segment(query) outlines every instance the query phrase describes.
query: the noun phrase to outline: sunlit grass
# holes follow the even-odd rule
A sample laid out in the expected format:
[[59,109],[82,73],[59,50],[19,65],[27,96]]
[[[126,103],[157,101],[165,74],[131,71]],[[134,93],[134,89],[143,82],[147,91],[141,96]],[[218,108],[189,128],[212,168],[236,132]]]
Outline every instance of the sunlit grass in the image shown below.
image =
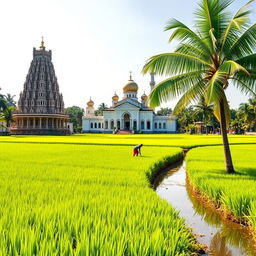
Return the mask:
[[[141,143],[150,146],[150,145],[161,146],[170,146],[188,148],[194,147],[200,145],[222,145],[222,140],[220,135],[197,135],[175,134],[146,134],[124,135],[102,134],[81,134],[83,135],[61,136],[0,136],[0,142],[17,142],[43,143],[84,144],[92,144],[115,145],[133,145]],[[256,135],[230,135],[229,138],[231,144],[237,144],[256,143]]]
[[233,213],[237,217],[241,217],[250,221],[256,228],[256,156],[256,145],[240,145],[238,146],[231,146],[231,148],[236,174],[229,174],[225,173],[223,148],[218,146],[192,149],[188,154],[186,160],[189,179],[193,186],[197,187],[201,192],[220,204]]
[[[142,157],[132,157],[132,147],[117,146],[59,145],[45,144],[1,143],[0,152],[0,255],[123,255],[190,255],[194,245],[194,241],[189,230],[185,227],[184,222],[167,202],[159,198],[150,187],[144,171],[152,170],[152,166],[158,167],[157,163],[165,156],[178,156],[182,150],[178,148],[167,148],[146,147],[142,149]],[[45,140],[51,140],[54,138],[47,136]]]

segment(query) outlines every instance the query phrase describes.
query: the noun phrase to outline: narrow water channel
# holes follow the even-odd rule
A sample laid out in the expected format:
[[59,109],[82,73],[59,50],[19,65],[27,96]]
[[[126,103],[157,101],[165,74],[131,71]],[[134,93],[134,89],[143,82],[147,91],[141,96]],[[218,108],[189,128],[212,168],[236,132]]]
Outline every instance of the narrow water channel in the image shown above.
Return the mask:
[[191,227],[193,232],[196,236],[199,243],[207,245],[208,251],[206,255],[223,256],[241,256],[245,255],[250,256],[256,255],[256,251],[252,244],[248,231],[240,225],[232,222],[222,220],[219,214],[213,209],[205,205],[196,198],[189,190],[186,186],[186,177],[185,160],[180,166],[170,169],[166,175],[158,180],[156,186],[156,191],[161,198],[165,199],[180,212],[180,216],[184,218],[187,225]]

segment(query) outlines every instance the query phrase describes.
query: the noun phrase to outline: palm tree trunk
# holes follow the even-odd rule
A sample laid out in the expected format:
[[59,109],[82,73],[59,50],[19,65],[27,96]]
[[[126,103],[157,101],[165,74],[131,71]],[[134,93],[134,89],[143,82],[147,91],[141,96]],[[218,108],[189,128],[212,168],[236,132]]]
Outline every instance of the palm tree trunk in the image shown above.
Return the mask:
[[226,120],[224,104],[223,100],[220,100],[220,114],[221,120],[220,124],[222,137],[223,141],[224,149],[225,160],[226,168],[226,172],[229,173],[234,173],[235,171],[233,165],[230,149],[228,139],[227,133]]

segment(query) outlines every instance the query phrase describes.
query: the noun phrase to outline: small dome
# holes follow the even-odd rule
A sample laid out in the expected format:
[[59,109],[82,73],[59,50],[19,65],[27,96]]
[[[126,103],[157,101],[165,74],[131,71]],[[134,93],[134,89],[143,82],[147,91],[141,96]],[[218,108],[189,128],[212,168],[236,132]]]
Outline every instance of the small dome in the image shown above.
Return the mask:
[[141,100],[146,101],[147,101],[148,97],[145,93],[141,96]]
[[115,93],[112,98],[113,101],[118,101],[119,97],[116,93]]
[[94,103],[91,99],[90,97],[90,99],[87,103],[88,108],[89,107],[93,107],[94,105]]
[[138,86],[133,80],[129,80],[127,84],[123,87],[123,91],[126,92],[137,92],[138,90]]

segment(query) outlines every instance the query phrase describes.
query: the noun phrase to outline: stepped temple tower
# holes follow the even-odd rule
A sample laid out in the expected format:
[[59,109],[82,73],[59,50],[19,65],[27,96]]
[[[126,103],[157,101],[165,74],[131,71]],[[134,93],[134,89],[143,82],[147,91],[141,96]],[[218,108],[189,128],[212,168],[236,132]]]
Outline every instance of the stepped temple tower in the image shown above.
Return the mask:
[[68,134],[69,130],[67,124],[68,120],[68,116],[65,112],[62,94],[59,93],[59,86],[55,74],[54,67],[51,60],[52,56],[51,50],[47,51],[45,48],[43,38],[39,49],[33,49],[33,58],[24,85],[23,92],[20,93],[17,110],[14,112],[13,116],[14,122],[10,130],[11,134],[52,135],[61,135]]

